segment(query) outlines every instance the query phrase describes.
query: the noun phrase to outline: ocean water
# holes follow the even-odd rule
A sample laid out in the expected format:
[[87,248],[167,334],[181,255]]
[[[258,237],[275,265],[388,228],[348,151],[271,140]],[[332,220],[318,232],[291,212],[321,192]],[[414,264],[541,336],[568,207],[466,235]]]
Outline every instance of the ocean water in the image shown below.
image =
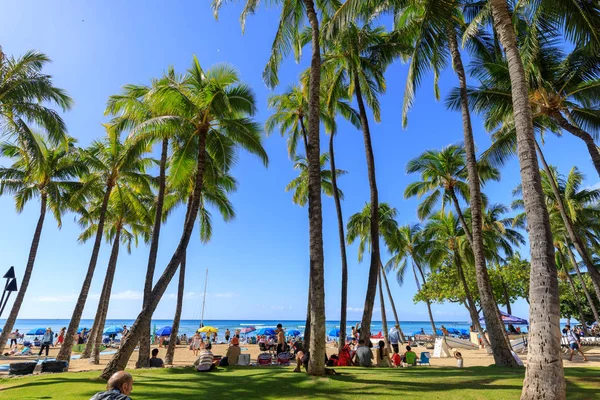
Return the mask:
[[[305,321],[301,320],[263,320],[241,319],[239,320],[205,320],[204,325],[219,328],[219,339],[223,341],[225,329],[229,329],[233,333],[237,329],[242,329],[249,326],[254,326],[257,330],[263,328],[274,328],[280,322],[286,330],[296,329],[303,333]],[[54,332],[58,332],[63,327],[68,327],[69,319],[17,319],[14,329],[18,329],[21,334],[34,329],[51,327]],[[406,335],[410,335],[423,329],[427,333],[432,333],[430,321],[400,321],[401,328]],[[200,320],[181,320],[179,334],[192,335],[200,326]],[[448,328],[469,329],[470,322],[444,321],[436,321],[436,328],[440,328],[442,324]],[[107,319],[105,329],[111,326],[121,326],[126,325],[130,327],[134,321],[130,319]],[[152,330],[173,324],[171,319],[158,319],[152,321]],[[334,329],[339,329],[339,321],[326,321],[327,334]],[[381,321],[372,321],[371,331],[375,334],[382,330]],[[91,328],[93,320],[85,319],[80,322],[80,327]],[[347,333],[351,333],[351,328],[360,321],[347,321]],[[388,328],[393,327],[393,321],[388,321]],[[0,319],[0,326],[4,325],[5,320]],[[255,332],[247,334],[252,337]]]

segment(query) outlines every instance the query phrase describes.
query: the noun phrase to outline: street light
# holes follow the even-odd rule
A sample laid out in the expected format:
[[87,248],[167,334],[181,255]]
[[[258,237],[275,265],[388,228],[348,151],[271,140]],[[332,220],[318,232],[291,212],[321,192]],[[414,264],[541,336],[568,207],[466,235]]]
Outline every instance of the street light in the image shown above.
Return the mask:
[[1,316],[7,303],[12,292],[17,291],[17,282],[15,276],[14,268],[12,265],[9,270],[5,273],[3,277],[6,281],[5,285],[0,302],[0,316]]

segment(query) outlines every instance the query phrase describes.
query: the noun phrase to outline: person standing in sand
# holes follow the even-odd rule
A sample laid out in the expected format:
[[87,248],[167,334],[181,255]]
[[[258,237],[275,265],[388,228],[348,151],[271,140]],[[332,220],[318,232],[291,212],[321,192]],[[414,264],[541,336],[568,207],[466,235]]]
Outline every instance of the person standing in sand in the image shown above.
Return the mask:
[[227,328],[225,332],[225,342],[227,342],[228,344],[230,337],[230,330]]
[[201,338],[199,333],[197,331],[192,338],[192,342],[191,343],[190,348],[193,352],[193,355],[197,357],[200,348]]
[[62,344],[64,341],[64,339],[66,331],[66,327],[63,327],[60,331],[56,342],[54,346],[62,345]]
[[54,334],[51,329],[52,328],[48,327],[42,338],[41,343],[40,350],[38,355],[41,355],[44,349],[46,350],[45,354],[47,358],[49,351],[49,347],[54,344],[53,343]]
[[277,336],[277,343],[276,354],[278,355],[286,350],[285,333],[281,323],[280,322],[277,326],[276,332]]

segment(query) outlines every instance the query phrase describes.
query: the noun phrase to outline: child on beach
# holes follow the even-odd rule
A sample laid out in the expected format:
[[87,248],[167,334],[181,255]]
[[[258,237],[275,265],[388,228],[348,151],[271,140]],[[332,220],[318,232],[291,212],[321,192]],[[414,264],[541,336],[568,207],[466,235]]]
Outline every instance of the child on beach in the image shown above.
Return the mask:
[[463,360],[462,355],[460,352],[456,351],[454,354],[454,356],[457,361],[457,367],[459,368],[463,368],[464,363]]

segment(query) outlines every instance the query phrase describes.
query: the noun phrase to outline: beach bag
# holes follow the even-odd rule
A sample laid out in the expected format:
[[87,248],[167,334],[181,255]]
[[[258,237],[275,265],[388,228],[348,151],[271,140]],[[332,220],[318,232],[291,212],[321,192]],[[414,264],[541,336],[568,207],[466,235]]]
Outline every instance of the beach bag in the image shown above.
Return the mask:
[[238,360],[238,364],[236,365],[243,366],[248,366],[250,363],[250,355],[248,354],[240,354]]
[[291,359],[290,353],[286,352],[283,352],[278,354],[277,359],[278,364],[283,365],[289,365],[290,363],[290,357]]
[[260,365],[271,365],[271,363],[272,359],[270,354],[268,353],[262,353],[258,355],[257,359],[257,363]]

